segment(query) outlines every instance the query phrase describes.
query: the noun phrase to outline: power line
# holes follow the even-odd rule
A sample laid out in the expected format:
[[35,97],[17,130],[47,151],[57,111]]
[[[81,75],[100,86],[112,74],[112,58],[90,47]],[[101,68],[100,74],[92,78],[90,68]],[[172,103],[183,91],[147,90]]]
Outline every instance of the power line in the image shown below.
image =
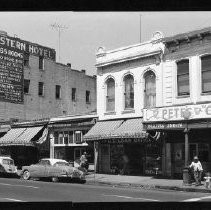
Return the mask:
[[59,63],[60,61],[60,42],[61,34],[62,30],[68,29],[68,27],[64,25],[59,24],[55,22],[55,23],[50,25],[52,28],[53,29],[57,30],[59,32],[58,37],[59,35]]

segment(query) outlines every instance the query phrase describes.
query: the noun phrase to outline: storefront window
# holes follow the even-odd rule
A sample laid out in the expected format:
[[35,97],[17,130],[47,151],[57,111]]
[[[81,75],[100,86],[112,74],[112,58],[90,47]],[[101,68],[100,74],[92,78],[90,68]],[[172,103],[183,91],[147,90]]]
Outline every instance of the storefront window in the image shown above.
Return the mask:
[[162,161],[161,156],[162,158],[161,150],[159,146],[151,145],[149,146],[147,146],[146,149],[145,166],[145,174],[151,175],[152,174],[161,174],[162,172]]
[[203,162],[208,162],[209,160],[209,144],[198,144],[198,156],[200,161]]
[[58,132],[54,132],[54,144],[58,144]]
[[63,132],[60,132],[58,138],[58,144],[63,144]]
[[73,142],[73,131],[69,131],[69,144],[72,144]]
[[64,131],[64,144],[68,144],[68,140],[69,134],[68,136],[68,131]]

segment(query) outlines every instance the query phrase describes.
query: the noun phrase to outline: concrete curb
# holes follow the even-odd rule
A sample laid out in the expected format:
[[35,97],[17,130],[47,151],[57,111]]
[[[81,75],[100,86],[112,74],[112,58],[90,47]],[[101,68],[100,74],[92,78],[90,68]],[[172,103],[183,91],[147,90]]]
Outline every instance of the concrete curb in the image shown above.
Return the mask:
[[108,182],[98,181],[90,180],[86,180],[86,184],[91,185],[98,185],[105,186],[105,185],[109,186],[125,188],[136,188],[148,190],[154,190],[152,189],[163,190],[171,190],[178,191],[193,192],[210,193],[211,193],[211,189],[201,189],[186,187],[170,186],[166,186],[150,184],[142,184],[124,183],[120,183]]

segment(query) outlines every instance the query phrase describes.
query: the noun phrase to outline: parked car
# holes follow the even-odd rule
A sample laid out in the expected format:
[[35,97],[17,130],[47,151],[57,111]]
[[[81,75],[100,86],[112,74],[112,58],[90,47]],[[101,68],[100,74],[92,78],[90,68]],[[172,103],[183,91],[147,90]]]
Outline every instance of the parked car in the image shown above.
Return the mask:
[[0,156],[0,175],[17,175],[17,168],[14,164],[14,160],[11,157],[7,156]]
[[78,180],[82,182],[85,182],[85,173],[82,171],[76,168],[71,166],[67,161],[60,159],[45,158],[40,160],[37,164],[35,164],[28,166],[24,166],[22,167],[21,176],[24,180],[27,180],[31,178],[48,178],[52,179],[53,182],[58,181],[62,179],[67,179]]

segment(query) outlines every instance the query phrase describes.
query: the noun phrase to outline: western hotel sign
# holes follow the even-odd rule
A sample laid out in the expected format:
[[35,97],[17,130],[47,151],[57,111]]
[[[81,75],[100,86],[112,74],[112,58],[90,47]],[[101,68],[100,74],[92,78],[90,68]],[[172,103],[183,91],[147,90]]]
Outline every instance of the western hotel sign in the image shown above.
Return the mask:
[[36,56],[40,56],[46,59],[50,59],[55,61],[55,56],[56,54],[54,49],[44,47],[39,45],[24,41],[14,37],[10,37],[6,35],[0,35],[0,101],[22,104],[24,100],[23,93],[24,72],[23,68],[24,60],[24,54],[32,54]]

